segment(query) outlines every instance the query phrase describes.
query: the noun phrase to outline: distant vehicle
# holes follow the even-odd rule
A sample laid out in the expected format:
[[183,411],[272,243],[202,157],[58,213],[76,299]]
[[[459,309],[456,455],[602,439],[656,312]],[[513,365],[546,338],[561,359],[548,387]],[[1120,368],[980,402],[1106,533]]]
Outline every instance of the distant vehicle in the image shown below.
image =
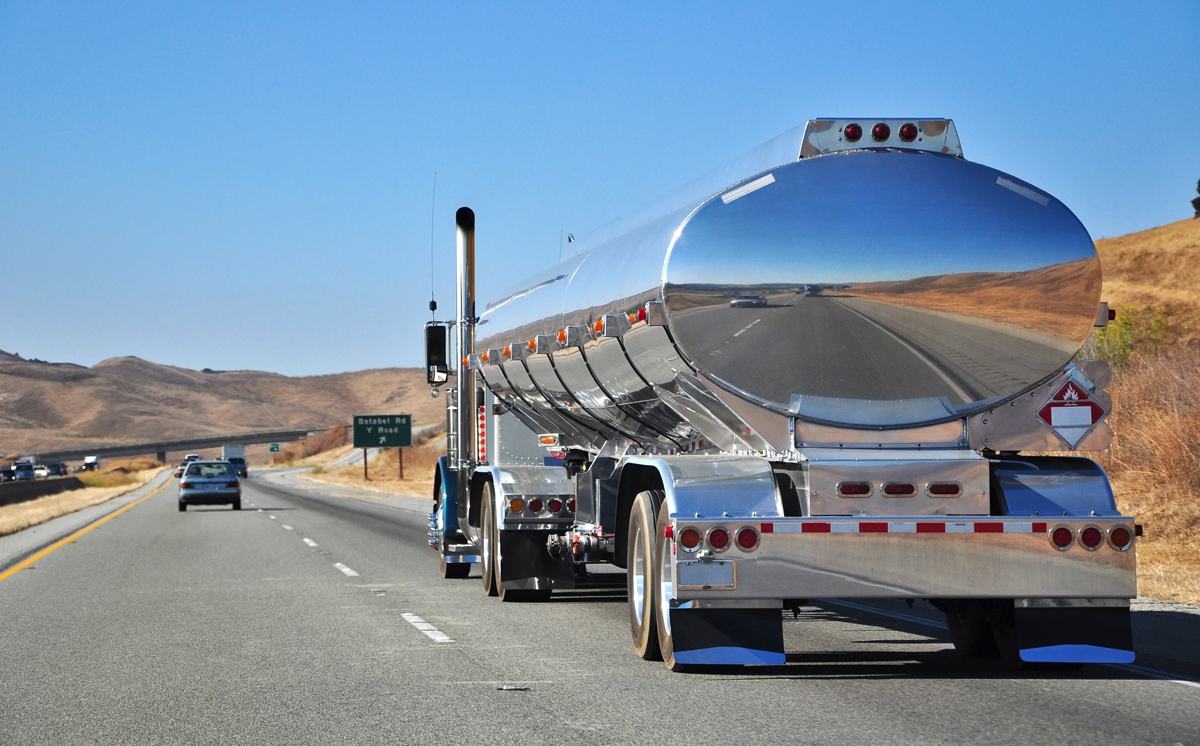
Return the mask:
[[31,481],[35,478],[34,465],[28,462],[17,462],[13,466],[15,481]]
[[83,463],[78,469],[78,471],[94,471],[100,469],[100,460],[98,456],[85,456]]
[[767,301],[765,295],[758,293],[751,293],[747,294],[740,294],[736,296],[731,300],[729,305],[733,308],[752,307],[763,307],[767,306]]
[[808,297],[821,296],[823,291],[822,286],[815,284],[805,284],[803,291],[803,295]]
[[51,476],[66,476],[69,472],[67,465],[61,462],[54,462],[46,465]]
[[50,475],[50,471],[47,465],[43,464],[36,464],[33,468],[35,478],[42,479],[48,478]]
[[232,465],[225,461],[192,461],[187,465],[180,482],[178,496],[178,507],[181,512],[186,511],[188,505],[231,505],[233,510],[241,510],[241,499],[240,483]]
[[185,460],[178,465],[174,471],[173,476],[176,478],[181,478],[187,465],[192,462]]
[[0,482],[7,482],[15,480],[15,471],[10,467],[0,469]]
[[245,457],[245,446],[241,445],[227,445],[222,447],[222,459],[227,461],[233,465],[239,476],[244,477],[248,477],[248,472]]
[[184,461],[189,462],[200,460],[201,458],[200,454],[194,453],[186,455]]

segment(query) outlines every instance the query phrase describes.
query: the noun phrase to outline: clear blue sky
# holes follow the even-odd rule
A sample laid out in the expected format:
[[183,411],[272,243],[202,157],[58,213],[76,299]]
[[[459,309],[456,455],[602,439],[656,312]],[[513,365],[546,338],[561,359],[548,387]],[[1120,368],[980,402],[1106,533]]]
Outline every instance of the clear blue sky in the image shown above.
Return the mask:
[[1147,3],[951,3],[934,12],[928,4],[766,3],[65,3],[7,0],[0,4],[0,349],[30,357],[87,364],[124,354],[191,368],[259,369],[299,376],[421,363],[420,325],[428,316],[432,182],[437,172],[435,286],[444,312],[453,307],[453,211],[465,203],[478,214],[479,284],[483,301],[558,258],[560,230],[582,234],[798,124],[817,116],[946,116],[955,119],[968,158],[1017,175],[1063,200],[1098,239],[1190,217],[1200,164],[1200,4],[1193,0]]

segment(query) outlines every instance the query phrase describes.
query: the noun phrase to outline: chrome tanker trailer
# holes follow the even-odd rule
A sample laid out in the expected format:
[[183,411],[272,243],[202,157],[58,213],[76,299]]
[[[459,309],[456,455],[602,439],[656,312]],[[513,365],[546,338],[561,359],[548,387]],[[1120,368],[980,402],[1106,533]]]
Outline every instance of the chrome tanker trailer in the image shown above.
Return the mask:
[[1102,450],[1110,443],[1107,365],[1077,357],[1093,326],[1107,323],[1099,261],[1087,230],[1059,200],[1014,176],[965,160],[951,120],[819,120],[794,129],[590,237],[579,252],[477,309],[474,288],[475,216],[467,207],[458,211],[458,318],[426,325],[430,383],[447,391],[448,455],[437,468],[430,538],[446,577],[464,577],[478,563],[487,594],[532,601],[573,584],[589,563],[611,563],[627,570],[630,625],[636,654],[677,667],[698,664],[782,664],[782,612],[809,599],[927,599],[945,613],[953,642],[963,654],[1032,662],[1131,662],[1129,600],[1136,595],[1133,519],[1118,512],[1105,474],[1093,461],[1062,452]]

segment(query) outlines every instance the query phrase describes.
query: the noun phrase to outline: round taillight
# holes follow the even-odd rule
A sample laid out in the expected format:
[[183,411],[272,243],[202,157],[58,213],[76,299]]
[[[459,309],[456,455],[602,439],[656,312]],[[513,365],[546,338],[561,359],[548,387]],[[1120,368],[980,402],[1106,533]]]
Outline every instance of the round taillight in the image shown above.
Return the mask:
[[1097,549],[1103,541],[1103,532],[1099,529],[1095,527],[1088,527],[1083,529],[1080,535],[1080,541],[1087,549]]
[[571,513],[575,512],[576,508],[576,502],[573,498],[567,502],[567,508]]
[[700,546],[702,539],[701,533],[695,528],[688,528],[682,529],[676,542],[688,552],[696,551]]
[[553,498],[548,501],[548,506],[549,510],[553,513],[557,513],[562,510],[563,504],[561,500],[556,498]]
[[863,133],[862,128],[859,124],[855,123],[847,124],[843,131],[844,138],[849,142],[856,142],[861,138]]
[[899,129],[899,136],[902,141],[907,142],[911,142],[915,140],[918,134],[918,129],[914,123],[904,123]]
[[1053,544],[1062,551],[1070,547],[1074,538],[1073,532],[1065,526],[1061,526],[1054,529],[1051,533],[1050,537]]
[[837,492],[839,496],[846,497],[860,497],[869,496],[872,491],[871,485],[866,482],[843,482],[837,485]]
[[1115,549],[1120,550],[1124,550],[1130,545],[1132,538],[1131,532],[1125,527],[1119,526],[1109,530],[1108,538],[1110,545]]
[[752,550],[757,546],[759,539],[758,533],[753,529],[749,527],[744,527],[737,532],[736,539],[739,547],[744,550]]
[[890,127],[885,123],[876,123],[871,131],[872,137],[877,142],[885,141],[891,136]]
[[710,530],[708,537],[708,541],[711,547],[717,551],[722,551],[729,547],[730,536],[728,531],[722,528],[715,528]]
[[541,513],[544,507],[544,502],[540,498],[536,498],[529,501],[529,508],[531,512],[536,513]]
[[522,513],[525,508],[525,502],[523,498],[516,497],[509,501],[509,510],[514,513]]

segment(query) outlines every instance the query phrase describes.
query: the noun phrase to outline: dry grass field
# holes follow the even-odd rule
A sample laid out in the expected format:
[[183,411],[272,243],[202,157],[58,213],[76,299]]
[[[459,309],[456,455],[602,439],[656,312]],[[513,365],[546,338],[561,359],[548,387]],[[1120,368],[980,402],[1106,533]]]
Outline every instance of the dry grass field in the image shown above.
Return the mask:
[[1145,526],[1146,535],[1138,544],[1140,594],[1200,604],[1200,346],[1200,312],[1200,219],[1190,219],[1131,235],[1096,242],[1105,275],[1104,296],[1118,311],[1117,322],[1094,336],[1095,351],[1114,366],[1114,377],[1109,389],[1115,405],[1110,421],[1116,436],[1110,451],[1096,457],[1111,477],[1119,506]]
[[10,534],[67,514],[108,501],[143,485],[161,471],[162,467],[152,460],[115,461],[101,471],[78,474],[86,487],[15,504],[0,507],[0,536]]
[[[445,435],[439,432],[422,442],[415,443],[413,448],[404,449],[404,478],[400,480],[399,457],[396,449],[385,449],[367,463],[368,479],[364,480],[362,462],[350,466],[328,467],[318,464],[304,477],[313,481],[356,488],[387,495],[400,495],[424,498],[432,496],[434,470],[438,458],[445,453]],[[329,452],[338,456],[347,454],[351,448],[342,445]]]

